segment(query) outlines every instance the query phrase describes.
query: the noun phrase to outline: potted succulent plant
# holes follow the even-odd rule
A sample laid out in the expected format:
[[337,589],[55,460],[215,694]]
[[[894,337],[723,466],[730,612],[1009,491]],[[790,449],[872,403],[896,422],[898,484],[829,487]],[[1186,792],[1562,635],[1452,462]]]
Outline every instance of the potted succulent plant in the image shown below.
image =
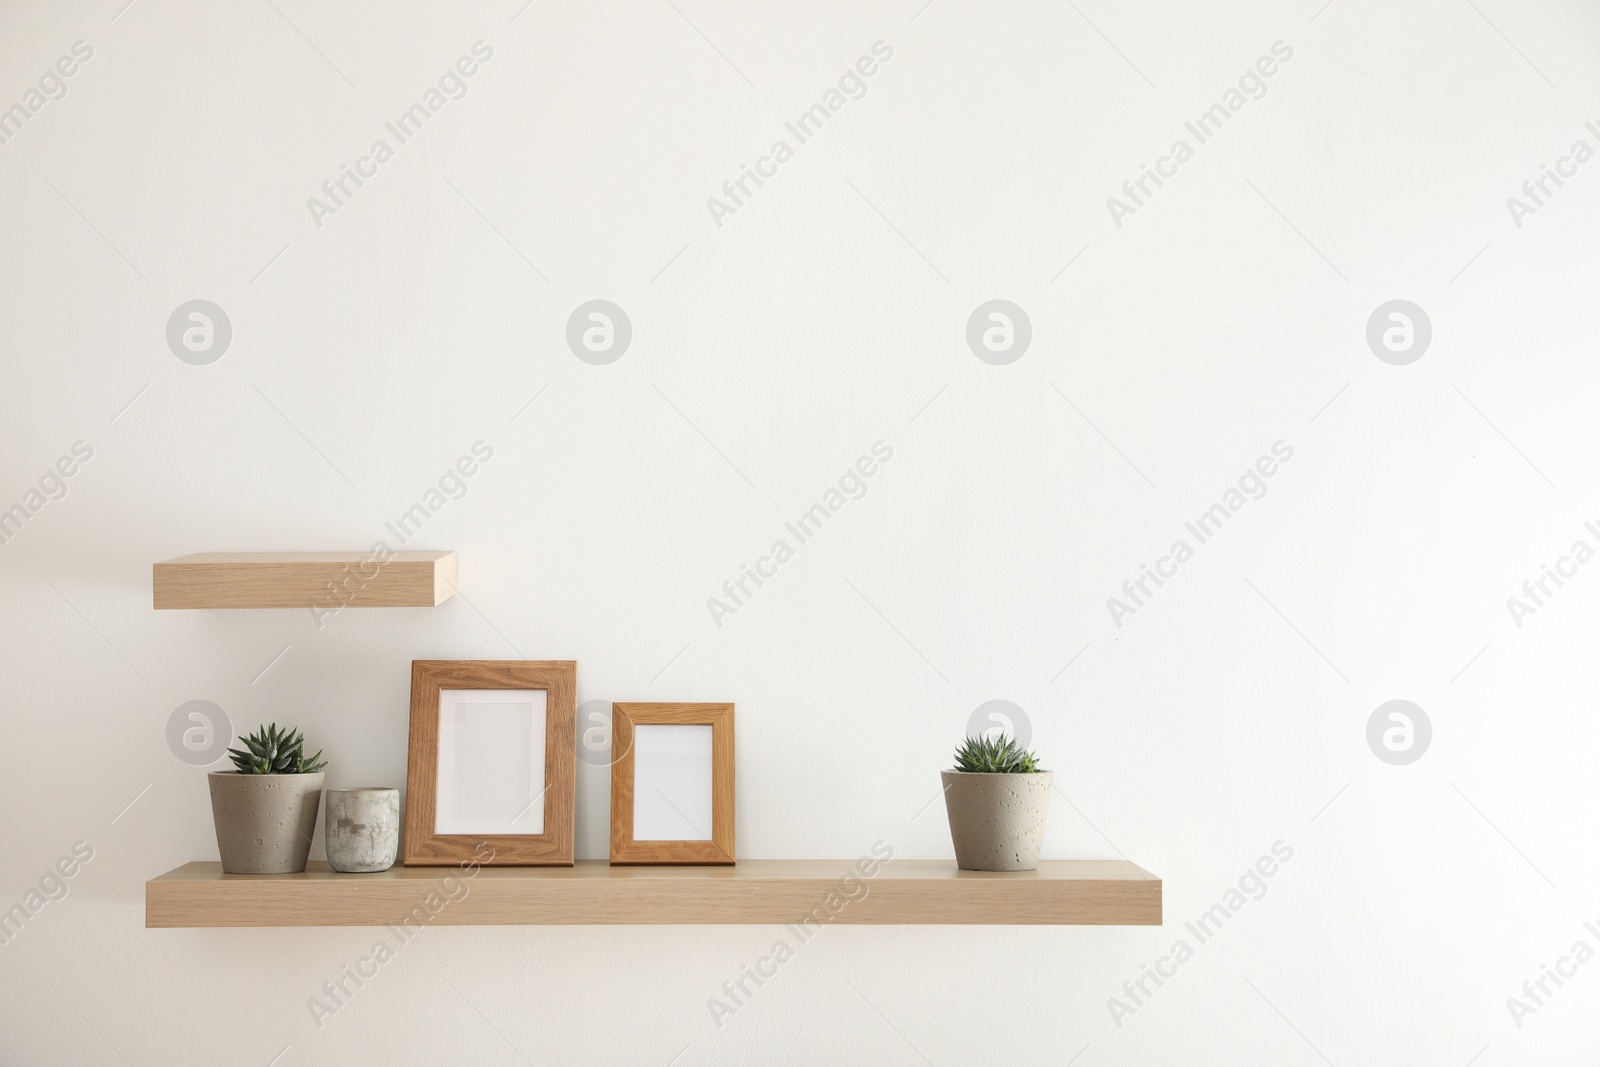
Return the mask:
[[236,874],[268,874],[297,873],[305,870],[319,807],[325,767],[321,751],[308,759],[303,753],[304,741],[300,731],[280,730],[274,723],[240,739],[244,749],[229,749],[236,771],[208,773],[215,828],[224,873]]
[[968,737],[955,752],[956,769],[941,771],[949,823],[959,869],[983,871],[1020,871],[1036,869],[1041,849],[1054,773],[1039,768],[1036,754],[1022,749],[1011,736],[1004,734],[992,737]]

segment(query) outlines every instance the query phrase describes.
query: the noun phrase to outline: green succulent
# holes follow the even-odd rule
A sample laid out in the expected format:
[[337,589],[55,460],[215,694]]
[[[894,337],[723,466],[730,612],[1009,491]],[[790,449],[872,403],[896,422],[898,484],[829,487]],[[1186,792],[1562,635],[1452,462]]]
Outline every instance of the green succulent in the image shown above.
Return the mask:
[[321,771],[326,765],[320,750],[308,759],[303,753],[304,741],[301,732],[278,728],[275,724],[259,727],[255,733],[238,738],[247,751],[229,748],[229,754],[240,774],[300,774]]
[[956,769],[962,772],[1012,774],[1037,773],[1040,769],[1037,756],[1032,751],[1025,751],[1010,735],[1002,734],[995,737],[968,737],[955,752]]

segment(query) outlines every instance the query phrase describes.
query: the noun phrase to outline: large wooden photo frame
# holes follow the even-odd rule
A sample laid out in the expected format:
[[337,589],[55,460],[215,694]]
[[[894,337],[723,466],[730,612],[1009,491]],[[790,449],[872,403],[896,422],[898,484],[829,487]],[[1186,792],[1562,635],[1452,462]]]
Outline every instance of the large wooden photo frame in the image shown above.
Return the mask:
[[[489,866],[570,866],[574,863],[575,801],[576,664],[572,661],[426,661],[413,661],[404,852],[405,866],[446,866],[469,860]],[[481,855],[485,843],[494,851],[488,860]]]
[[646,703],[614,703],[613,708],[613,751],[621,753],[612,766],[610,863],[614,865],[733,865],[736,861],[734,704]]

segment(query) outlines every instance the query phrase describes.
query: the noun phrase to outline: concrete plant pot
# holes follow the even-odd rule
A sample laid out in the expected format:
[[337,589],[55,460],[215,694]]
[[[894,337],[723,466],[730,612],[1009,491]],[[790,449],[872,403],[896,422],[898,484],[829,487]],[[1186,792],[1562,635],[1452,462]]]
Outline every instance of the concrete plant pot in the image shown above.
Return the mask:
[[947,770],[941,772],[948,818],[959,869],[981,871],[1028,871],[1036,868],[1043,840],[1053,780],[1053,771],[1017,774],[975,773]]
[[306,867],[319,808],[324,773],[255,775],[232,772],[211,772],[208,776],[217,841],[224,873],[237,874],[278,874],[303,872]]
[[394,788],[365,787],[327,790],[325,817],[325,849],[329,864],[334,870],[345,873],[374,873],[386,870],[393,866],[398,852],[400,816],[399,791]]

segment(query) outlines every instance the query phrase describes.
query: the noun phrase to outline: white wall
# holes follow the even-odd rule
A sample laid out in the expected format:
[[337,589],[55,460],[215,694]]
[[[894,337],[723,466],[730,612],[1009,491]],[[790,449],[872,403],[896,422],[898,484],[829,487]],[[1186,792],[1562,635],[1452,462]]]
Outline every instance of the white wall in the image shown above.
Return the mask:
[[[79,440],[94,454],[0,551],[6,727],[0,751],[0,908],[19,901],[80,840],[94,857],[0,952],[0,1062],[21,1064],[1012,1063],[1148,1064],[1575,1063],[1594,1056],[1600,965],[1587,965],[1515,1019],[1506,1000],[1596,932],[1594,622],[1600,567],[1591,564],[1520,621],[1505,603],[1600,518],[1592,459],[1598,163],[1589,163],[1517,226],[1505,201],[1581,139],[1600,149],[1599,15],[1577,2],[1179,2],[734,4],[729,2],[354,4],[33,1],[0,9],[0,108],[15,104],[79,40],[94,53],[0,150],[4,202],[0,507],[10,507]],[[215,851],[203,773],[169,752],[165,725],[183,701],[214,700],[238,728],[291,720],[330,754],[330,786],[403,782],[411,658],[576,658],[580,699],[735,700],[739,710],[739,851],[746,857],[854,857],[882,838],[904,857],[951,857],[935,778],[979,703],[1014,700],[1060,782],[1046,855],[1131,858],[1165,878],[1166,928],[830,928],[720,1027],[706,1002],[779,936],[771,928],[430,928],[319,1029],[307,1001],[373,945],[372,930],[145,931],[144,879]],[[462,595],[436,610],[345,611],[319,631],[308,612],[152,612],[149,564],[192,551],[365,548],[480,440],[494,456],[411,544],[460,551]],[[879,440],[894,458],[740,610],[714,624],[706,602]],[[307,203],[478,40],[494,50],[466,87],[319,228]],[[1135,614],[1114,624],[1106,602],[1280,440],[1294,457]],[[894,53],[818,134],[719,227],[705,203],[880,40]],[[1120,228],[1106,204],[1281,40],[1293,57]],[[597,297],[627,310],[632,346],[610,366],[581,363],[563,339],[571,311]],[[980,362],[964,340],[968,315],[996,297],[1026,309],[1034,340],[1011,365]],[[1373,309],[1398,297],[1425,309],[1434,339],[1416,363],[1382,363],[1364,337]],[[1392,767],[1367,747],[1368,717],[1391,698],[1426,709],[1433,743],[1416,763]],[[234,338],[209,366],[179,361],[164,338],[173,309],[199,298],[225,309]],[[1294,856],[1204,945],[1185,929],[1280,840]],[[605,855],[606,773],[586,768],[580,783],[580,856]],[[1137,1005],[1121,989],[1184,939],[1194,954]]]

